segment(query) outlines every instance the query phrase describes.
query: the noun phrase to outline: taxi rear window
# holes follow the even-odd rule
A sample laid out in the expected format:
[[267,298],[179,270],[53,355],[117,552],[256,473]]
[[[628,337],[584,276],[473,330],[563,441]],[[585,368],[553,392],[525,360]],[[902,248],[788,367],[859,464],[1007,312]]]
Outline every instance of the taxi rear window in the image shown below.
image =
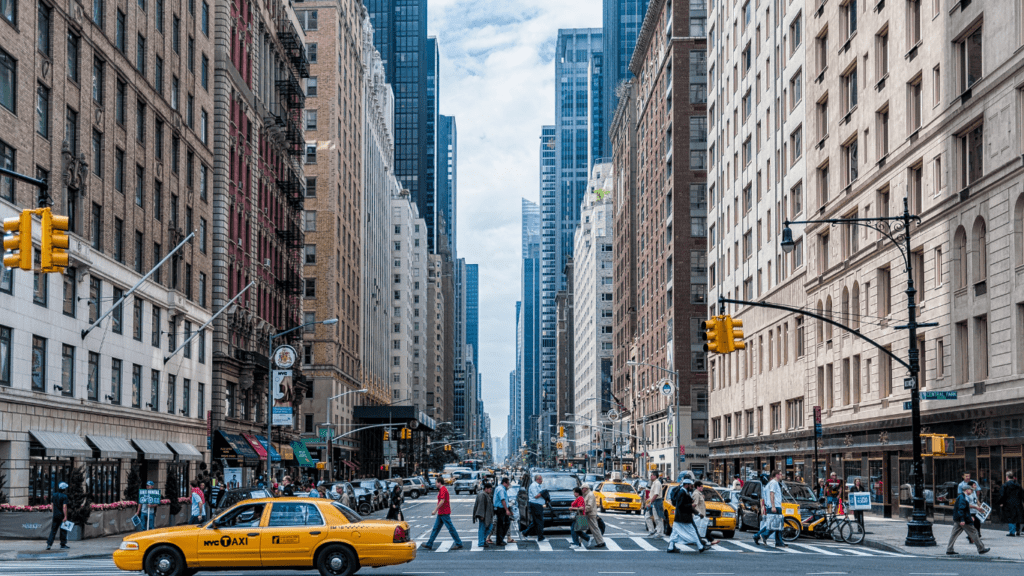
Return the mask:
[[335,508],[341,512],[350,523],[354,523],[361,522],[363,519],[359,514],[350,508],[341,504],[337,502],[332,502],[332,504]]

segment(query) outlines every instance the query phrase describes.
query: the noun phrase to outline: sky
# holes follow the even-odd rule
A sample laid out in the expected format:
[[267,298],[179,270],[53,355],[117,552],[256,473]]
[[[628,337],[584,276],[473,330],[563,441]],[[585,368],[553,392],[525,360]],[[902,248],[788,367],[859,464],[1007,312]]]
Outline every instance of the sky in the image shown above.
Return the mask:
[[430,0],[428,11],[428,34],[438,38],[441,61],[440,88],[440,114],[455,116],[458,134],[457,219],[458,256],[480,266],[479,360],[485,409],[491,417],[492,435],[500,438],[507,430],[509,375],[515,366],[515,303],[520,297],[521,241],[521,198],[539,200],[539,139],[542,125],[554,123],[554,55],[558,28],[601,27],[602,0]]

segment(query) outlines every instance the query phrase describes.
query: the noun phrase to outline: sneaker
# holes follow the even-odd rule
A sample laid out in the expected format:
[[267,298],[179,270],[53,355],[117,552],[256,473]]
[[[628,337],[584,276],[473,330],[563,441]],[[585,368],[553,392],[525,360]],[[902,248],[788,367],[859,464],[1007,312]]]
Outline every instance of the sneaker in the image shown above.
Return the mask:
[[606,544],[602,542],[601,544],[598,544],[593,547],[594,548],[606,548]]
[[506,543],[502,542],[498,542],[494,544],[496,545],[494,546],[502,547],[506,546]]
[[51,546],[47,546],[46,549],[47,551],[51,550]]
[[463,545],[459,544],[455,545],[454,545],[449,549],[452,550],[459,550],[464,548]]
[[569,548],[574,550],[581,549],[582,547],[582,546],[574,544],[570,544],[569,547]]
[[756,545],[760,545],[760,543],[761,543],[759,538],[755,536],[753,540],[754,544]]
[[430,550],[432,550],[432,545],[424,544],[420,547],[423,549]]
[[985,554],[989,552],[991,548],[987,548],[987,547],[979,551],[979,554]]
[[65,550],[70,549],[70,547],[66,545],[62,545],[61,544],[60,549]]
[[946,554],[949,555],[958,555],[958,553],[954,551],[947,551]]

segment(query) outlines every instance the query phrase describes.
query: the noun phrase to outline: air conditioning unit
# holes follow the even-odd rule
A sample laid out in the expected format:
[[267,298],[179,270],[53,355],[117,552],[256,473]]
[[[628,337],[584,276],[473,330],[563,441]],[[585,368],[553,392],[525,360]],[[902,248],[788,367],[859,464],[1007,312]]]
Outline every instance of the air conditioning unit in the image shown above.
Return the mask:
[[237,239],[237,244],[240,248],[242,246],[243,242],[242,236]]
[[268,258],[264,260],[264,267],[269,268],[271,265],[271,260]]
[[240,190],[241,189],[244,187],[244,182],[243,180],[239,180],[237,186]]

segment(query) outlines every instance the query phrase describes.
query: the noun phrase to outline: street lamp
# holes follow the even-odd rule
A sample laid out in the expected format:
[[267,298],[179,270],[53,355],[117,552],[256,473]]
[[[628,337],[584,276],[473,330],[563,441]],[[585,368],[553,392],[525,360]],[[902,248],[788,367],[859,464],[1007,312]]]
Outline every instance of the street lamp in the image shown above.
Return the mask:
[[327,401],[327,421],[324,425],[328,427],[329,431],[327,445],[327,459],[328,481],[333,481],[333,468],[331,464],[333,432],[331,429],[332,424],[331,413],[331,407],[334,400],[349,394],[358,393],[365,393],[369,390],[364,388],[362,389],[347,391],[331,397]]
[[916,319],[917,306],[915,302],[916,291],[913,280],[911,250],[911,222],[921,223],[921,217],[910,214],[908,199],[903,198],[904,211],[901,215],[870,218],[848,218],[800,221],[787,221],[783,223],[781,247],[788,254],[796,248],[790,224],[846,224],[859,225],[875,230],[891,241],[903,256],[907,278],[907,287],[905,291],[907,298],[908,324],[894,327],[909,330],[909,346],[907,363],[889,352],[889,355],[908,368],[910,379],[912,429],[913,471],[914,481],[913,512],[908,524],[908,533],[904,545],[922,547],[936,545],[931,522],[928,521],[925,507],[921,439],[920,395],[918,381],[920,368],[917,341],[917,328],[937,326],[937,323],[918,323]]
[[[290,333],[306,327],[319,324],[328,325],[338,324],[338,318],[333,318],[327,320],[310,322],[294,327],[283,332],[268,335],[268,379],[267,402],[267,423],[268,433],[267,437],[268,447],[272,446],[273,404],[273,343],[275,339],[282,337]],[[268,449],[267,460],[266,477],[267,487],[271,487],[272,464],[272,460]]]
[[645,366],[659,370],[672,375],[673,379],[674,396],[673,405],[673,435],[674,439],[673,462],[673,471],[677,475],[681,472],[680,468],[681,464],[679,460],[680,435],[679,428],[679,406],[678,402],[679,386],[679,376],[678,372],[652,364],[630,360],[626,364],[633,367],[640,366]]

